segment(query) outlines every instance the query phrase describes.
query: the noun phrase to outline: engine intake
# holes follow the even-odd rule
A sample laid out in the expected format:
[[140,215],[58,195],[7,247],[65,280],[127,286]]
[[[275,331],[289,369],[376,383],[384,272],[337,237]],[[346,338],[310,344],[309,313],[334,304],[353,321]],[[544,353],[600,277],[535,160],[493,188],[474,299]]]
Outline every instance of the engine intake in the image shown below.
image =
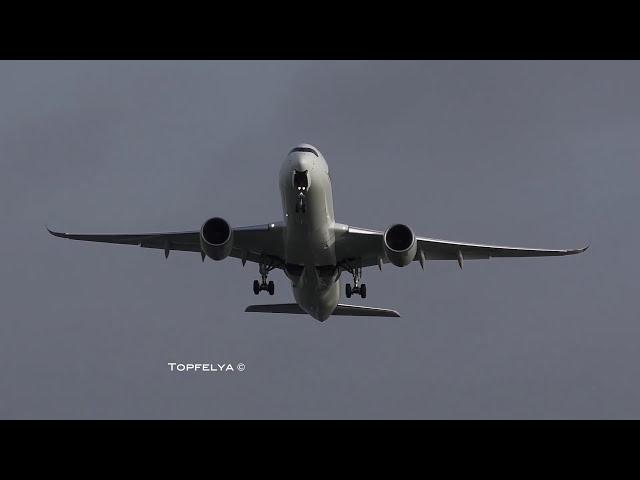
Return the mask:
[[225,259],[231,252],[233,244],[233,231],[228,222],[223,219],[218,217],[214,217],[206,221],[202,226],[200,233],[200,242],[202,251],[209,257],[216,261]]
[[400,267],[406,266],[414,260],[417,250],[417,242],[414,234],[410,227],[402,224],[394,224],[385,231],[383,238],[384,249],[388,259],[394,265]]

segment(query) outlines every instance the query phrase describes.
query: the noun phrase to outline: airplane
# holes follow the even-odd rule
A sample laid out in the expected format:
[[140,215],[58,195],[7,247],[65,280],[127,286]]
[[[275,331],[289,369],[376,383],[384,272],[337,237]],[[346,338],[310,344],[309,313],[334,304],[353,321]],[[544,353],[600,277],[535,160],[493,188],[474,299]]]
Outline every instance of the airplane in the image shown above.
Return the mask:
[[273,296],[275,288],[273,281],[268,281],[268,274],[275,269],[281,269],[291,282],[295,303],[252,305],[246,308],[246,312],[290,314],[306,314],[322,322],[333,316],[355,316],[400,317],[399,313],[393,310],[340,303],[340,277],[343,271],[351,274],[354,282],[345,285],[346,298],[357,295],[364,299],[367,295],[366,283],[362,283],[362,270],[376,265],[381,270],[384,263],[403,268],[416,260],[424,270],[425,263],[435,260],[455,260],[462,270],[464,260],[487,259],[494,257],[532,257],[573,255],[583,252],[589,247],[567,250],[533,249],[457,242],[416,236],[410,227],[399,223],[391,225],[384,231],[361,228],[335,222],[331,177],[328,165],[320,151],[312,145],[303,143],[296,146],[289,152],[279,171],[279,181],[284,221],[253,226],[233,227],[222,217],[214,217],[206,220],[199,230],[163,233],[119,234],[83,234],[63,233],[47,229],[53,236],[76,240],[134,245],[163,250],[166,259],[171,251],[199,252],[204,263],[206,256],[217,262],[229,257],[240,259],[243,266],[249,261],[258,264],[261,281],[253,280],[253,291],[256,296],[264,291]]

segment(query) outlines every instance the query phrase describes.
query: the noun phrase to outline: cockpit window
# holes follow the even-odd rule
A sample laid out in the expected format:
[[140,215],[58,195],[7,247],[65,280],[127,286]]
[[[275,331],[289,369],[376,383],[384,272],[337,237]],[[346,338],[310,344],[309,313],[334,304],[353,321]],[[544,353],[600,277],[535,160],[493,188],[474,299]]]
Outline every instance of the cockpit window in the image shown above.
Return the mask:
[[289,153],[296,152],[306,152],[314,154],[317,157],[319,157],[318,153],[313,149],[308,147],[296,147]]

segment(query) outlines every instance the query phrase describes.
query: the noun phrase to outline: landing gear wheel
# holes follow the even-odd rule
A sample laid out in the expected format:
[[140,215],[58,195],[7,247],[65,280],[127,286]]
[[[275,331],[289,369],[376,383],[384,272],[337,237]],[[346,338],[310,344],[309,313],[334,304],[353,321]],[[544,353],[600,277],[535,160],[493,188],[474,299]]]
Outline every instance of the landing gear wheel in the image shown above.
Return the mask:
[[351,273],[353,277],[353,286],[349,283],[346,284],[346,297],[350,299],[353,294],[360,295],[362,299],[366,298],[367,293],[365,284],[361,283],[362,275],[362,267],[345,264],[340,265],[341,269],[347,271]]
[[275,290],[274,282],[272,281],[267,282],[267,276],[269,272],[276,268],[274,265],[266,263],[259,263],[259,271],[262,281],[255,280],[253,284],[253,289],[255,294],[258,295],[262,291],[268,291],[270,295],[273,295]]

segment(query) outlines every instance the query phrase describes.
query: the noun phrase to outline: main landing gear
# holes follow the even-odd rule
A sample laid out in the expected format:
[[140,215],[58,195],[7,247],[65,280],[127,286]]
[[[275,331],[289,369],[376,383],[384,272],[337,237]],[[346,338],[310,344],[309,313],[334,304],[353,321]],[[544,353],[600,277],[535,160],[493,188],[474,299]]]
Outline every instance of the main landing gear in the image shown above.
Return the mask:
[[269,295],[274,295],[275,287],[273,280],[267,283],[267,277],[268,273],[276,267],[269,265],[261,263],[259,269],[261,277],[261,282],[254,280],[253,285],[253,291],[256,296],[262,291],[268,291]]
[[352,287],[350,283],[347,282],[345,292],[347,298],[351,298],[352,294],[359,294],[363,299],[366,298],[367,291],[366,288],[366,284],[360,283],[362,276],[362,267],[355,267],[347,269],[353,276],[353,280],[354,286]]

